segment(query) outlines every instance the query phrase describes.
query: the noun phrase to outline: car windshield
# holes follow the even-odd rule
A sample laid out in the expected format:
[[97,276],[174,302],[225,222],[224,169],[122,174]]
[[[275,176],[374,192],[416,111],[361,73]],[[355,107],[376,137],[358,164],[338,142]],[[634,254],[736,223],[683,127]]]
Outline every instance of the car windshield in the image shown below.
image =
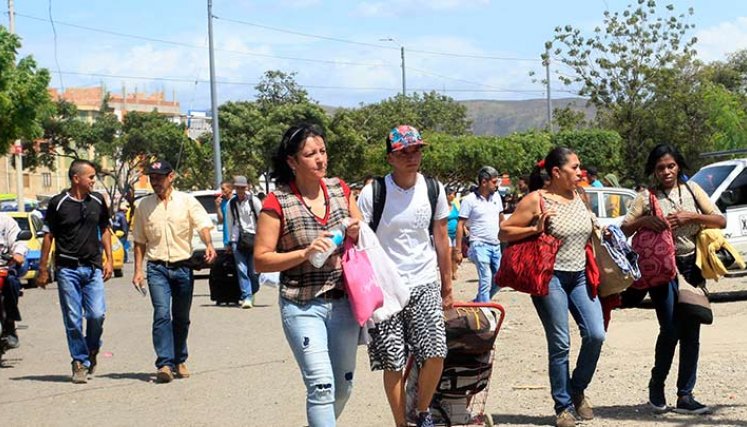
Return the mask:
[[19,217],[14,217],[15,220],[18,224],[21,231],[30,231],[30,226],[27,218]]
[[693,181],[699,185],[709,196],[712,196],[714,192],[722,183],[727,176],[734,170],[735,166],[733,165],[725,165],[723,166],[716,166],[704,168],[697,172],[691,179]]
[[200,195],[195,197],[205,209],[209,214],[215,214],[217,213],[215,204],[215,200],[218,195]]

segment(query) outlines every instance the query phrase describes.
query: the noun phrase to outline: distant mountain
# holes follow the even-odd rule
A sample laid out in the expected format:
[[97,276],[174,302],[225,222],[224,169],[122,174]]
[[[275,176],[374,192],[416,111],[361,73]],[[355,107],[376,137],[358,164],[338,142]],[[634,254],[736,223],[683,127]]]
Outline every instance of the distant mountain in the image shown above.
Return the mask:
[[[530,100],[507,101],[485,100],[467,100],[458,102],[467,107],[467,114],[472,123],[472,132],[476,135],[504,135],[534,129],[540,129],[545,128],[547,121],[546,99],[532,99]],[[552,108],[563,108],[570,105],[573,109],[582,111],[586,114],[587,120],[593,118],[595,114],[595,108],[586,106],[586,100],[581,98],[552,99]]]
[[[467,107],[467,114],[472,123],[472,132],[476,135],[506,135],[516,132],[526,131],[532,129],[544,129],[547,121],[546,104],[546,99],[532,99],[528,100],[505,101],[491,100],[472,100],[456,101]],[[593,119],[596,111],[593,107],[587,107],[585,98],[562,98],[552,100],[552,108],[563,108],[570,105],[572,109],[585,112],[587,120]],[[320,105],[327,114],[332,115],[340,108],[326,105]]]

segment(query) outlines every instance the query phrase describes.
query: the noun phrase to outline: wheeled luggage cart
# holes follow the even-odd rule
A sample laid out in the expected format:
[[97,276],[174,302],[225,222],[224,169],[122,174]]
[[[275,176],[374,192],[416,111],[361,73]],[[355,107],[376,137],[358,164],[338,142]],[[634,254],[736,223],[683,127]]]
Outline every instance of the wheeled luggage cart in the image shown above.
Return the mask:
[[[495,352],[495,343],[505,317],[505,310],[500,304],[492,302],[485,303],[459,302],[454,304],[453,308],[445,313],[448,354],[444,362],[444,368],[435,394],[430,406],[430,410],[435,423],[440,426],[493,426],[492,417],[485,412]],[[417,383],[418,367],[411,357],[405,370],[406,386],[407,412],[408,421],[413,423],[417,416],[415,404],[417,393]]]

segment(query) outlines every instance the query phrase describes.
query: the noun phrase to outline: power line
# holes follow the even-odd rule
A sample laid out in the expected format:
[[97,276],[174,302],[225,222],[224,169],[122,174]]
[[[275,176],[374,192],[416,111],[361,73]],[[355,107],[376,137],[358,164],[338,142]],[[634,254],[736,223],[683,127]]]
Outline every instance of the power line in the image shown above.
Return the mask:
[[545,91],[540,89],[534,90],[527,90],[505,89],[498,88],[494,86],[489,85],[482,83],[446,76],[441,74],[435,73],[430,72],[416,68],[411,67],[407,67],[407,69],[426,75],[448,80],[470,84],[498,90],[503,92],[532,93],[537,92],[542,93]]
[[[155,81],[194,83],[196,82],[203,83],[209,82],[207,80],[195,80],[194,78],[182,77],[162,77],[123,75],[100,73],[90,73],[67,71],[60,71],[61,74],[102,78],[110,78]],[[533,93],[537,90],[531,89],[522,90],[518,89],[445,89],[423,88],[415,88],[414,91],[425,92],[433,91],[442,92],[464,92],[487,93]],[[396,91],[396,88],[388,87],[365,87],[343,86],[317,85],[307,85],[299,83],[299,85],[305,88],[320,89],[345,90],[382,91]],[[219,80],[215,83],[226,85],[256,86],[259,82],[233,81]]]
[[[353,40],[307,33],[270,26],[251,22],[228,18],[219,17],[214,15],[214,19],[265,29],[272,31],[312,38],[350,44],[359,45],[383,49],[394,50],[392,49],[400,50],[397,47],[358,41]],[[448,52],[444,52],[416,49],[407,47],[407,52],[441,56],[480,59],[510,61],[521,61],[540,62],[540,59],[532,58],[510,57],[505,57],[478,55]]]
[[[53,32],[54,50],[54,58],[58,73],[59,74],[60,70],[60,66],[58,58],[58,51],[57,34],[54,20],[52,14],[52,0],[48,0],[48,10],[49,20]],[[60,83],[61,88],[62,88],[64,92],[64,82],[61,75],[59,75]]]
[[[229,53],[258,57],[305,62],[322,63],[338,65],[344,65],[374,67],[394,67],[394,65],[387,63],[364,63],[349,61],[340,61],[297,57],[257,53],[248,51],[222,48],[216,48],[213,50]],[[132,34],[97,28],[80,25],[57,20],[54,22],[58,25],[120,37],[129,38],[139,40],[166,44],[194,49],[205,50],[203,46],[182,42]],[[30,15],[15,13],[16,16],[32,20],[47,22],[50,20]]]

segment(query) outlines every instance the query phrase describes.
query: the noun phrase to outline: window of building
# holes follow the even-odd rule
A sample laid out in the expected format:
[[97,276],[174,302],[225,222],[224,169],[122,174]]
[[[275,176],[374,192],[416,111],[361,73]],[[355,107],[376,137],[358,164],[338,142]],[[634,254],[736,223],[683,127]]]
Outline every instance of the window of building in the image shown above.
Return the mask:
[[52,178],[51,173],[47,172],[43,172],[45,173],[42,173],[42,183],[44,188],[50,188],[52,185]]

